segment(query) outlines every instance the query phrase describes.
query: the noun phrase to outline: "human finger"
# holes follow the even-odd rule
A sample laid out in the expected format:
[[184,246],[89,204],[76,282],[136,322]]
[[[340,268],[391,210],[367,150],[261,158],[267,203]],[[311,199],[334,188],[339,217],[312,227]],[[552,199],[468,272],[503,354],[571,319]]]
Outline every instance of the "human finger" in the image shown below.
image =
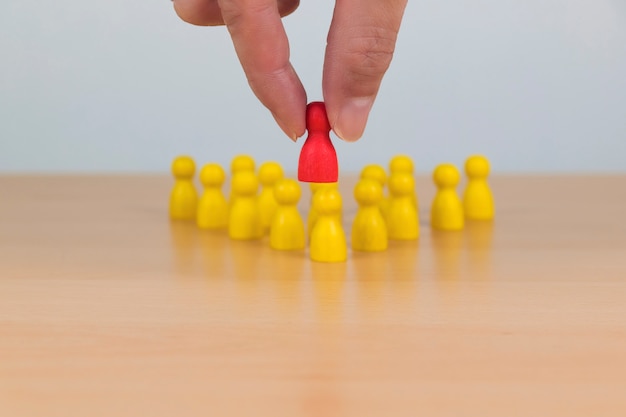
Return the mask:
[[[224,25],[224,21],[217,0],[173,0],[173,4],[176,12],[182,20],[195,25],[204,26],[211,26]],[[300,0],[277,0],[277,4],[279,13],[282,17],[287,16],[297,9]]]
[[301,82],[289,60],[289,44],[277,5],[276,0],[218,0],[223,19],[230,33],[237,54],[250,86],[257,97],[270,111],[283,131],[293,140],[305,133],[306,94]]
[[337,135],[346,141],[355,141],[362,136],[371,109],[379,89],[383,77],[391,62],[395,48],[397,37],[407,0],[337,0],[328,36],[323,75],[323,91],[328,115],[331,126]]
[[224,24],[218,4],[216,0],[173,0],[173,5],[176,13],[183,21],[200,26],[215,26]]

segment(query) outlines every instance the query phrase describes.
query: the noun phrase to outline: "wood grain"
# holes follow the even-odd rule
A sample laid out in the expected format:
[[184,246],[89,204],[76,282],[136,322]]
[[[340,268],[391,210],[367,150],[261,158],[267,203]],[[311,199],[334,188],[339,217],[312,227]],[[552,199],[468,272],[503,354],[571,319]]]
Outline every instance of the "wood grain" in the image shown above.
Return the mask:
[[[168,222],[166,209],[171,180],[165,177],[111,176],[4,176],[0,178],[0,410],[2,416],[382,416],[624,416],[626,407],[626,176],[496,177],[491,180],[497,204],[495,224],[472,223],[461,233],[433,233],[428,226],[428,207],[435,192],[427,177],[418,180],[422,234],[418,243],[392,244],[389,251],[377,254],[350,253],[347,264],[312,264],[303,252],[282,253],[269,250],[266,242],[232,242],[223,234],[199,232],[193,225]],[[352,177],[342,179],[346,231],[356,210],[351,197]],[[301,206],[304,211],[309,196],[305,193]]]

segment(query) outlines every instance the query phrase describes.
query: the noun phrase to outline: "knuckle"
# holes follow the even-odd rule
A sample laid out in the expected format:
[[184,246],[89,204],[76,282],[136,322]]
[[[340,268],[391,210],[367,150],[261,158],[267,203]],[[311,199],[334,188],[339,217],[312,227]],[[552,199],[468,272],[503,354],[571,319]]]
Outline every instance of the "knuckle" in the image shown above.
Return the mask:
[[278,67],[270,67],[262,69],[261,70],[246,74],[249,83],[253,90],[265,90],[272,89],[274,86],[282,84],[283,80],[290,76],[291,68],[287,65],[283,65]]
[[351,77],[357,82],[367,83],[380,80],[389,67],[393,57],[397,36],[397,32],[387,29],[369,27],[361,31],[360,35],[354,37],[348,42],[348,46],[346,52],[346,66]]
[[255,27],[256,23],[267,21],[272,15],[277,14],[277,7],[275,3],[269,2],[262,2],[258,3],[252,2],[225,1],[220,3],[221,12],[225,22],[231,31],[244,31]]

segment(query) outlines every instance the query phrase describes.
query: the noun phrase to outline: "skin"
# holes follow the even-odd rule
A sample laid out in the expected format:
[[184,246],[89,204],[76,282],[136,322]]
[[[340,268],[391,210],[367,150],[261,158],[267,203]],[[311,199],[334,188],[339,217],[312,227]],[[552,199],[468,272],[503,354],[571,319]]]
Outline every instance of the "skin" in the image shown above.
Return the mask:
[[[345,141],[356,141],[362,136],[368,116],[377,94],[383,77],[392,59],[397,37],[407,0],[336,0],[333,17],[328,35],[323,74],[323,93],[330,124],[335,133]],[[294,141],[305,133],[305,112],[307,100],[305,90],[289,59],[289,44],[281,19],[296,10],[300,0],[173,0],[174,8],[181,19],[194,25],[209,26],[226,25],[232,38],[238,57],[254,94],[271,112],[281,129]]]

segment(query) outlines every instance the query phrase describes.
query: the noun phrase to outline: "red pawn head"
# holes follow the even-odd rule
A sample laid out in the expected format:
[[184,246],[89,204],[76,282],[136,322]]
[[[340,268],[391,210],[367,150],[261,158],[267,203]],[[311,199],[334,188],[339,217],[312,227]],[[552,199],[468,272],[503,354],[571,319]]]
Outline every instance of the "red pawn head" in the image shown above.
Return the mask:
[[307,105],[306,114],[306,124],[309,135],[312,131],[316,131],[330,132],[330,124],[328,120],[324,102],[312,102]]
[[299,160],[298,177],[299,181],[320,183],[337,182],[338,178],[338,165],[336,153],[329,136],[330,126],[327,116],[324,103],[322,102],[312,102],[307,106],[306,119],[308,134],[306,141],[302,148]]

